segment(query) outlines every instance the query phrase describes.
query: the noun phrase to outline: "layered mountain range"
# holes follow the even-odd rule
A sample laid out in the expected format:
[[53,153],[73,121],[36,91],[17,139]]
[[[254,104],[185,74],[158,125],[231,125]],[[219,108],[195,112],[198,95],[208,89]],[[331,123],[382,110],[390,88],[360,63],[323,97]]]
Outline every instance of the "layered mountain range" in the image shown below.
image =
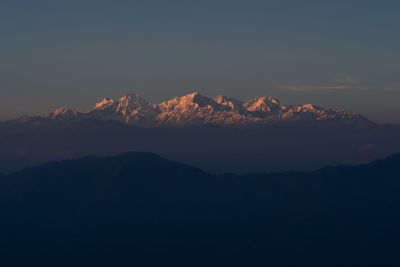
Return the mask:
[[400,266],[398,247],[400,218],[398,210],[400,203],[400,154],[359,166],[336,166],[309,172],[290,172],[270,174],[236,175],[231,174],[213,175],[191,166],[163,158],[151,153],[130,152],[110,157],[85,157],[74,160],[57,161],[34,167],[0,177],[0,210],[2,217],[0,225],[0,260],[1,266],[56,266],[92,266],[231,266],[305,266],[309,267]]
[[212,99],[196,92],[157,104],[152,103],[135,94],[126,95],[116,100],[106,98],[85,113],[68,109],[59,109],[44,116],[31,117],[26,116],[13,121],[0,122],[0,172],[8,172],[53,160],[71,159],[90,154],[95,155],[112,155],[129,151],[146,151],[155,153],[173,160],[195,165],[214,173],[233,171],[237,173],[300,170],[306,171],[334,164],[358,164],[400,152],[400,126],[375,124],[357,113],[328,109],[312,105],[281,105],[278,100],[270,97],[256,97],[246,102],[224,96],[218,96]]
[[257,97],[253,98],[246,102],[236,99],[220,95],[214,98],[210,98],[195,92],[184,96],[174,98],[159,104],[153,104],[137,94],[128,94],[117,100],[106,98],[99,103],[95,104],[94,108],[86,112],[80,112],[64,108],[58,109],[42,117],[48,119],[87,119],[109,121],[109,120],[123,122],[132,125],[147,127],[212,125],[227,126],[238,126],[263,125],[280,122],[299,121],[328,121],[355,122],[372,123],[358,113],[324,108],[309,104],[284,106],[280,104],[278,100],[267,96]]

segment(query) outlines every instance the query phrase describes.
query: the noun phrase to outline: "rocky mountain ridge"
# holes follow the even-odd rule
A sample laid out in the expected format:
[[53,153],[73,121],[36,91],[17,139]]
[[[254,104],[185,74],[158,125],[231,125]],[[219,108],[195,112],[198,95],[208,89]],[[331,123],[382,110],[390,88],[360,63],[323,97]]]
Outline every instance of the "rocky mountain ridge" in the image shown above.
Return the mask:
[[257,97],[253,98],[246,102],[236,99],[221,95],[214,98],[210,98],[196,92],[175,98],[157,104],[153,104],[137,94],[127,94],[117,100],[106,98],[94,105],[94,108],[86,112],[80,112],[73,110],[62,108],[49,113],[42,118],[51,119],[83,119],[110,120],[122,122],[132,125],[147,127],[215,125],[222,126],[251,126],[262,125],[274,123],[296,121],[328,121],[328,120],[354,123],[359,122],[371,122],[358,113],[332,109],[328,109],[310,104],[284,106],[280,104],[278,100],[268,96]]

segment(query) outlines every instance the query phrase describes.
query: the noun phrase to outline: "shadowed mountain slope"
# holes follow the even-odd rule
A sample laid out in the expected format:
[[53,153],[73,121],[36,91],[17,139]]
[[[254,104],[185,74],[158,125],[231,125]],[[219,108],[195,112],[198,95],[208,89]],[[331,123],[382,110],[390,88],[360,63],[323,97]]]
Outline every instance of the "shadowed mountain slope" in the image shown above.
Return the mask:
[[257,174],[241,176],[229,174],[211,175],[190,166],[170,161],[149,153],[128,153],[112,157],[91,157],[50,163],[11,174],[1,178],[1,204],[0,241],[3,246],[1,258],[2,266],[12,263],[66,266],[74,265],[119,266],[133,265],[148,266],[267,266],[398,266],[398,249],[400,217],[398,210],[400,203],[400,155],[396,155],[364,165],[329,167],[308,173],[292,172],[277,174]]
[[220,172],[233,171],[238,173],[295,170],[311,170],[328,165],[349,164],[360,164],[395,153],[400,150],[400,126],[378,125],[367,127],[338,124],[327,121],[313,122],[302,121],[279,125],[272,125],[256,128],[235,128],[210,126],[177,128],[173,127],[149,128],[137,127],[114,121],[85,120],[79,121],[40,120],[22,123],[10,122],[0,123],[0,172],[8,172],[50,161],[81,157],[87,155],[110,155],[133,151],[150,151],[170,159],[194,165],[211,172]]

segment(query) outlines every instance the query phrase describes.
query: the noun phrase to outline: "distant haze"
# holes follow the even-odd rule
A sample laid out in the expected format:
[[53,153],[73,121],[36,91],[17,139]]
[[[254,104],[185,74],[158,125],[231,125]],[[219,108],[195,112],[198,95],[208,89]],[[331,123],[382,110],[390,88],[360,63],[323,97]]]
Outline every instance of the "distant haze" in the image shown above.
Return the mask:
[[86,112],[95,103],[106,97],[117,98],[126,93],[137,93],[155,103],[173,97],[196,91],[209,96],[223,94],[244,100],[251,97],[267,95],[279,99],[283,105],[309,103],[326,107],[358,112],[374,121],[382,123],[400,123],[400,36],[398,32],[400,25],[400,2],[396,1],[257,1],[106,1],[12,1],[6,0],[0,2],[0,120],[12,119],[24,114],[42,114],[63,106]]

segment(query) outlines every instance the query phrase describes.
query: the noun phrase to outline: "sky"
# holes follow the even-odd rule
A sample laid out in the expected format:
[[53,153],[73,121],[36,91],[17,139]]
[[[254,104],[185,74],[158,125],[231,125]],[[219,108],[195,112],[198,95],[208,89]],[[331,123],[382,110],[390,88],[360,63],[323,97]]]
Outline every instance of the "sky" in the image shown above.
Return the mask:
[[1,0],[0,8],[0,120],[12,119],[24,114],[43,114],[60,107],[65,107],[85,111],[105,97],[117,98],[126,93],[137,93],[155,103],[174,97],[197,91],[208,96],[222,94],[246,100],[255,96],[268,95],[279,99],[282,104],[312,104],[358,112],[379,123],[400,123],[400,18],[400,2],[391,0],[381,1],[287,1],[283,0],[275,1],[216,1],[159,1],[155,0],[137,1],[85,1]]

